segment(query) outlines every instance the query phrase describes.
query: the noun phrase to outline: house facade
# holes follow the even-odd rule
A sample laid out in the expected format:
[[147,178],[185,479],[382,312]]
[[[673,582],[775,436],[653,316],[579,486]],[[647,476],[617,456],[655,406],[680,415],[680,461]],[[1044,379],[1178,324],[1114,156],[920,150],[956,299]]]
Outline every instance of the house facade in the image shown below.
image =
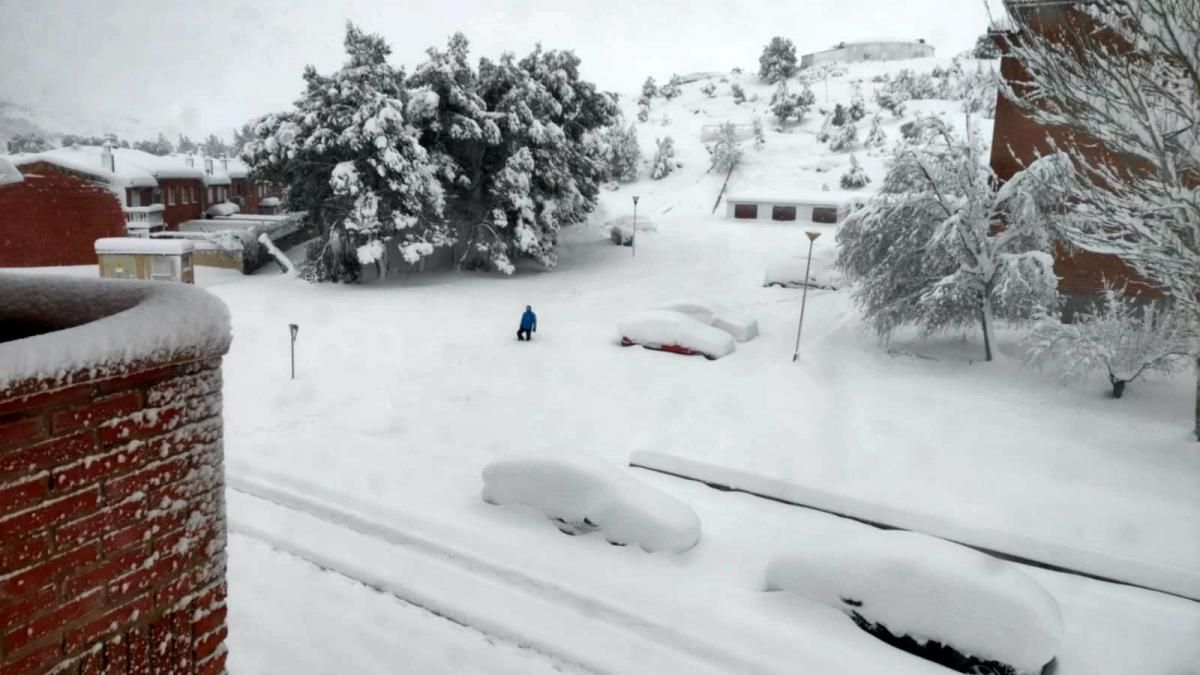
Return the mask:
[[[1006,181],[1030,163],[1052,151],[1052,146],[1070,143],[1081,148],[1092,161],[1113,158],[1102,145],[1061,128],[1043,126],[1034,120],[1018,105],[1008,99],[1001,92],[998,96],[990,160],[991,167],[1001,181]],[[1125,286],[1130,293],[1154,297],[1159,292],[1141,279],[1116,256],[1058,247],[1055,256],[1055,272],[1060,278],[1059,291],[1067,300],[1067,316],[1103,292],[1106,283]],[[1005,5],[1012,16],[1019,17],[1029,30],[1052,36],[1059,31],[1080,29],[1084,22],[1075,0],[1008,0]],[[1004,81],[1017,92],[1031,79],[1029,74],[1011,52],[1011,46],[1022,38],[1018,31],[1006,29],[993,31],[992,36],[1002,51],[1000,74]]]

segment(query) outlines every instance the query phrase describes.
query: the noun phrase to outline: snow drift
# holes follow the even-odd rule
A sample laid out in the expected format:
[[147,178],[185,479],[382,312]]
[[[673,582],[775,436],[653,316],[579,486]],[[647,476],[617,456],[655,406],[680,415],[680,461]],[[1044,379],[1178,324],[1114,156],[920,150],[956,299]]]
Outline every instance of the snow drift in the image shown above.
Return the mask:
[[749,315],[730,309],[716,303],[702,300],[690,299],[683,299],[664,305],[661,309],[678,312],[730,334],[737,342],[746,342],[758,336],[759,332],[757,320]]
[[[634,219],[632,215],[624,215],[610,221],[605,224],[609,230],[612,241],[619,244],[627,244],[631,242],[634,236]],[[640,233],[657,231],[657,226],[650,219],[643,217],[638,217],[636,221],[636,231]]]
[[1059,653],[1064,629],[1060,608],[1052,595],[1015,566],[957,544],[918,533],[902,531],[869,531],[854,537],[807,541],[802,552],[773,560],[766,570],[766,590],[792,592],[887,628],[892,634],[910,636],[919,643],[934,640],[970,656],[1006,663],[1022,672],[1036,673]]
[[483,501],[496,505],[520,505],[534,508],[558,523],[562,531],[572,534],[600,529],[608,541],[617,544],[637,544],[646,552],[668,551],[677,553],[688,550],[698,543],[700,535],[700,519],[689,506],[640,482],[611,464],[589,456],[574,455],[570,456],[504,460],[491,463],[483,471]]
[[225,217],[233,215],[240,211],[240,207],[236,204],[229,202],[223,202],[211,205],[206,212],[209,217]]
[[[812,288],[835,290],[848,285],[844,276],[836,266],[836,248],[830,247],[814,250],[810,269],[808,271],[807,284]],[[805,274],[808,261],[806,256],[796,256],[776,261],[768,266],[765,275],[764,286],[800,287],[805,285]]]
[[24,177],[12,162],[4,157],[0,157],[0,186],[11,184],[19,183],[23,181]]
[[638,344],[651,348],[684,353],[699,353],[710,359],[717,359],[731,354],[735,349],[734,339],[730,334],[707,325],[685,314],[668,310],[649,310],[632,315],[619,322],[617,330],[625,343]]

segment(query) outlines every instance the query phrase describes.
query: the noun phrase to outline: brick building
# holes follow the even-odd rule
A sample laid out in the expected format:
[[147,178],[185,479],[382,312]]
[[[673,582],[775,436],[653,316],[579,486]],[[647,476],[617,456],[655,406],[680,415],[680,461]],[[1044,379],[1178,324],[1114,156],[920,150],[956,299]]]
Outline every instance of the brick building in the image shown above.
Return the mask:
[[[220,362],[229,344],[228,314],[218,299],[189,285],[69,279],[0,274],[0,475],[0,673],[221,673],[225,667],[225,510],[223,490]],[[129,336],[123,343],[104,338],[113,335]]]
[[70,171],[59,170],[56,166],[43,163],[32,163],[21,167],[19,180],[0,185],[0,267],[77,265],[95,263],[93,243],[96,239],[125,235],[126,223],[121,202],[116,193],[99,183],[97,177]]
[[[1000,93],[997,103],[990,160],[991,167],[1002,181],[1007,180],[1038,157],[1051,152],[1052,142],[1061,146],[1070,143],[1089,150],[1094,160],[1109,156],[1101,144],[1059,128],[1045,127],[1031,119],[1023,109]],[[1068,301],[1067,313],[1103,291],[1106,282],[1126,285],[1130,292],[1153,297],[1158,291],[1144,282],[1117,257],[1078,250],[1069,252],[1060,246],[1055,255],[1055,272],[1060,278],[1059,290]],[[1053,35],[1059,32],[1082,29],[1084,19],[1076,8],[1083,0],[1007,0],[1005,4],[1010,14],[1021,19],[1020,23],[1042,35]],[[1020,93],[1022,84],[1031,78],[1011,52],[1010,42],[1019,44],[1020,32],[1013,29],[992,30],[992,36],[1002,51],[1000,73],[1005,82]]]

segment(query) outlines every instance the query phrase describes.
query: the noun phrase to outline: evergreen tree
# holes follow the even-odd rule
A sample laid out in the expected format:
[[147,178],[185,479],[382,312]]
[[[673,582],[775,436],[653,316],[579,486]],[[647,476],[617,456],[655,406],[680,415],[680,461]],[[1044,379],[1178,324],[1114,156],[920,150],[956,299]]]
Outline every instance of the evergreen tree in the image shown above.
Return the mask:
[[743,89],[738,83],[733,83],[731,86],[731,92],[734,103],[739,105],[746,101],[746,97]]
[[606,133],[608,153],[609,176],[613,179],[623,182],[632,182],[637,180],[640,168],[641,154],[635,126],[631,124],[625,128],[622,123],[618,122],[609,128]]
[[941,120],[926,117],[918,137],[897,147],[881,188],[864,207],[851,212],[838,230],[838,266],[861,281],[853,296],[879,334],[885,336],[904,324],[917,324],[927,334],[976,324],[982,327],[986,358],[991,361],[996,321],[1023,323],[1054,309],[1058,288],[1051,255],[1055,212],[1064,197],[1044,179],[1060,170],[1058,156],[1037,161],[998,192],[981,143],[963,142]]
[[653,77],[647,77],[642,87],[641,99],[648,101],[659,95],[659,90]]
[[41,134],[31,132],[27,134],[18,134],[8,141],[8,153],[33,153],[42,152],[50,149],[50,145]]
[[671,100],[677,97],[681,94],[681,85],[679,75],[672,75],[668,83],[659,88],[659,92],[666,100]]
[[643,102],[639,102],[637,117],[638,122],[647,122],[650,115],[650,106],[648,100]]
[[886,142],[886,135],[881,126],[881,116],[877,113],[872,116],[870,129],[867,137],[864,142],[864,146],[869,148],[878,147],[882,147]]
[[756,150],[761,150],[765,145],[765,134],[761,118],[755,117],[753,121],[753,130],[754,146]]
[[866,106],[862,90],[861,83],[856,82],[853,86],[853,90],[851,99],[851,103],[847,111],[850,119],[856,122],[862,120],[866,115]]
[[180,134],[176,146],[177,151],[181,153],[188,154],[195,153],[198,148],[197,144],[188,137],[186,135]]
[[254,137],[254,131],[250,123],[247,123],[238,128],[233,129],[233,142],[229,149],[231,155],[240,156],[243,152],[246,146]]
[[855,143],[857,139],[857,125],[852,121],[847,120],[846,123],[840,126],[835,126],[829,138],[829,149],[835,151],[840,151],[850,149]]
[[224,143],[225,142],[214,134],[209,134],[208,136],[200,147],[200,151],[206,156],[211,157],[222,157],[232,155],[232,149]]
[[870,179],[862,168],[855,155],[851,153],[850,160],[850,165],[847,172],[843,173],[840,179],[841,188],[850,190],[859,189],[870,183]]
[[358,281],[362,266],[380,262],[388,241],[398,237],[401,254],[412,263],[454,240],[441,218],[445,198],[429,156],[419,143],[418,132],[406,119],[403,74],[386,63],[391,48],[377,35],[368,34],[348,24],[344,43],[348,58],[342,67],[330,75],[321,75],[311,65],[304,70],[305,90],[292,110],[266,116],[255,125],[255,138],[246,145],[245,157],[255,171],[286,187],[289,204],[297,210],[305,210],[325,229],[318,255],[311,259],[307,275],[315,280]]
[[760,66],[758,75],[761,80],[771,84],[790,78],[795,73],[797,66],[797,59],[794,45],[791,40],[782,37],[776,36],[765,46],[759,60]]
[[701,91],[707,98],[711,98],[715,97],[716,89],[716,85],[710,81],[701,86]]
[[716,138],[706,146],[711,161],[710,170],[715,170],[720,173],[730,174],[741,164],[742,152],[735,125],[730,122],[721,124]]
[[658,180],[670,174],[676,167],[673,139],[669,136],[656,140],[657,149],[652,164],[651,175],[652,179]]
[[1001,50],[993,38],[989,34],[984,34],[979,36],[974,47],[971,51],[971,56],[976,59],[999,59],[1002,55]]

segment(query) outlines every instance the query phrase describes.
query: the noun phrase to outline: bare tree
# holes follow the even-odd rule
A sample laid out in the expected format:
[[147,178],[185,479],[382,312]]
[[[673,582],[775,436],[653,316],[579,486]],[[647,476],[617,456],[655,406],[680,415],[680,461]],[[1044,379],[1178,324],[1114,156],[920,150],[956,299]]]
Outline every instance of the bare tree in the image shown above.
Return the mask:
[[[1072,208],[1062,224],[1062,232],[1072,244],[1084,250],[1115,255],[1170,297],[1174,311],[1184,312],[1193,325],[1200,322],[1200,35],[1200,4],[1194,0],[1109,0],[1103,3],[1081,3],[1069,9],[1057,26],[1034,7],[1011,6],[1016,29],[1011,40],[1011,52],[1031,77],[1004,92],[1037,122],[1051,129],[1052,145],[1072,157],[1075,172],[1067,178]],[[1197,364],[1196,436],[1200,440],[1200,360]]]

